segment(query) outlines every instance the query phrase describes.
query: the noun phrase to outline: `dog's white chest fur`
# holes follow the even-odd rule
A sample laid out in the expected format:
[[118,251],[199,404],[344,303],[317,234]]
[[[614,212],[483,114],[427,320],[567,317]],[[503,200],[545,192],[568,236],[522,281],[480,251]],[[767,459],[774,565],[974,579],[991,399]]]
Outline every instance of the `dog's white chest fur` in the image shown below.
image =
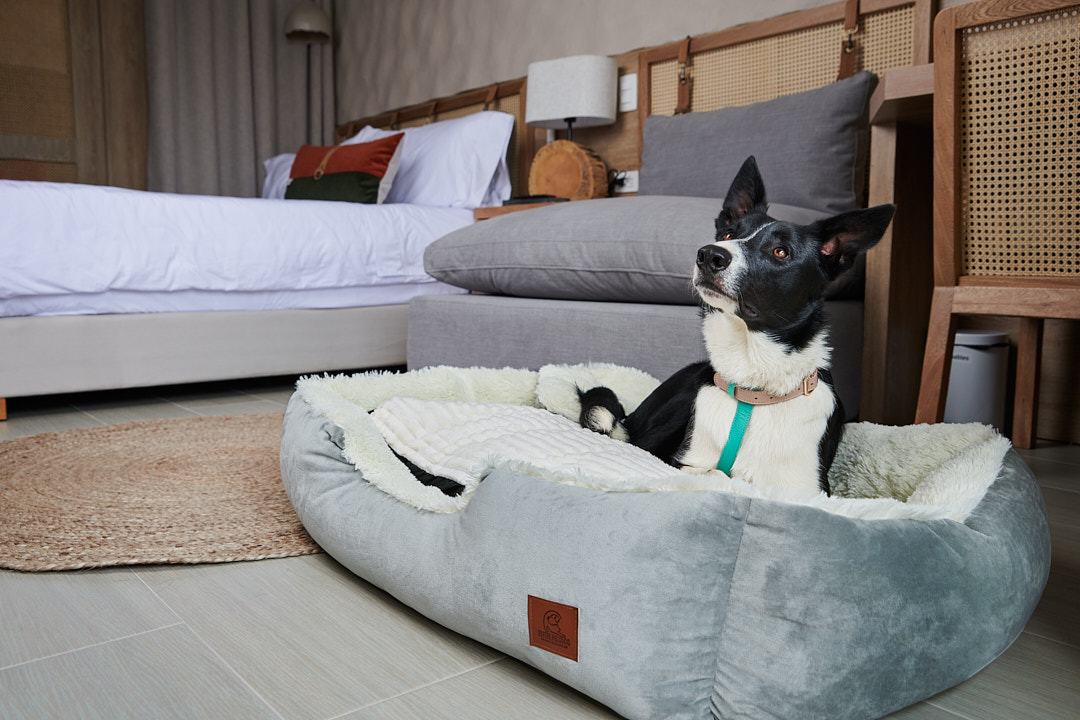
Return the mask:
[[[828,420],[835,405],[835,395],[827,384],[821,383],[812,394],[778,404],[754,407],[731,473],[732,477],[758,484],[819,491],[819,443],[826,430]],[[716,386],[705,386],[697,394],[689,445],[678,460],[685,466],[706,469],[715,468],[729,436],[738,402]]]
[[[819,491],[820,443],[836,404],[836,397],[831,387],[823,381],[812,394],[776,404],[754,407],[731,474],[750,483]],[[744,323],[729,310],[709,314],[704,321],[704,336],[711,363],[725,378],[744,387],[760,389],[778,395],[787,394],[815,369],[828,366],[829,349],[822,334],[801,351],[792,353],[761,333],[750,332]],[[690,440],[678,460],[685,466],[704,469],[715,468],[729,436],[738,403],[724,389],[706,385],[696,395]]]

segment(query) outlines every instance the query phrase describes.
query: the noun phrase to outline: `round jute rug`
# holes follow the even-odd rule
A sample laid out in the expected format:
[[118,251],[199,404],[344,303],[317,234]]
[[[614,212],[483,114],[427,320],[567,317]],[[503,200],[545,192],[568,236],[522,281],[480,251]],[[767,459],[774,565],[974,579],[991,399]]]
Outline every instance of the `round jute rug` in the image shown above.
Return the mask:
[[0,566],[16,570],[39,571],[140,564],[229,562],[310,554],[321,551],[301,525],[282,485],[278,461],[282,414],[267,414],[146,421],[38,435],[0,443]]

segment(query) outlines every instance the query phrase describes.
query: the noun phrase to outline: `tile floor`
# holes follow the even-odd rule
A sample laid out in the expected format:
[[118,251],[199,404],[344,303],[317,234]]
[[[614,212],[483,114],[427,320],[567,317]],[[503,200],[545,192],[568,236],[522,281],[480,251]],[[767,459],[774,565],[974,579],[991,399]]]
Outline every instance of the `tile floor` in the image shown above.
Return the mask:
[[[615,718],[615,714],[519,662],[444,629],[341,568],[324,554],[305,557],[221,565],[145,567],[37,574],[0,571],[0,719],[50,720],[54,718],[223,718],[390,720],[409,718],[484,720]],[[1053,563],[1048,589],[1024,633],[1004,655],[966,683],[890,717],[905,720],[1012,720],[1080,717],[1080,446],[1044,444],[1025,455],[1040,481],[1052,519]],[[291,393],[291,379],[277,379],[8,401],[10,420],[0,423],[0,441],[27,435],[143,419],[282,411]]]

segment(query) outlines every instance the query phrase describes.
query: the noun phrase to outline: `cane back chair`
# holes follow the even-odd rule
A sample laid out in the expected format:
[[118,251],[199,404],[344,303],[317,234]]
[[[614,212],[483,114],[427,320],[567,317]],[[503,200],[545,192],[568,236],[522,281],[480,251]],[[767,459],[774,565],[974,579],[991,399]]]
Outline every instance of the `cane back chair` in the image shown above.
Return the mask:
[[934,29],[935,72],[934,115],[934,252],[935,286],[916,417],[917,422],[934,422],[942,419],[958,314],[1021,317],[1011,438],[1017,447],[1030,447],[1035,439],[1041,342],[1044,318],[1080,319],[1080,202],[1080,137],[1080,5],[1050,0],[983,0],[945,10],[937,16]]

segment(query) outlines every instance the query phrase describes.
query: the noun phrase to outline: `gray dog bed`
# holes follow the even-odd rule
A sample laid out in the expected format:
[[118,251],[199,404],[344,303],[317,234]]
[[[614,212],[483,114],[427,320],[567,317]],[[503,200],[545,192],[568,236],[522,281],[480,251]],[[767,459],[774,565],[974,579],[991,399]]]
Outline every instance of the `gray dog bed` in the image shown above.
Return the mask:
[[[673,470],[631,446],[573,427],[577,386],[607,383],[633,408],[657,382],[635,371],[604,365],[523,370],[432,368],[396,375],[375,373],[301,380],[286,412],[281,449],[281,476],[302,521],[315,540],[344,566],[445,626],[522,660],[631,718],[761,718],[876,718],[940,692],[975,674],[1012,644],[1033,611],[1048,577],[1050,551],[1046,511],[1031,471],[1003,438],[982,425],[888,426],[848,424],[830,477],[836,497],[758,488],[718,473],[692,474]],[[454,498],[417,482],[391,449],[422,467],[460,482],[465,490]]]

